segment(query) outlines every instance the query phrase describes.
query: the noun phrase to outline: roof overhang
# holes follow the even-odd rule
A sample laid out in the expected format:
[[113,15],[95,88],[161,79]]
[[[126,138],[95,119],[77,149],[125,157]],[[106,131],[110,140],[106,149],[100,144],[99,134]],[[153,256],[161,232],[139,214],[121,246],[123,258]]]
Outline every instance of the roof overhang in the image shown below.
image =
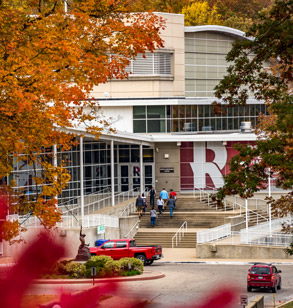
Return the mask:
[[216,32],[230,35],[235,36],[241,38],[252,39],[245,36],[245,32],[232,28],[223,26],[213,25],[204,25],[202,26],[186,26],[184,32],[185,30],[185,33],[208,32]]

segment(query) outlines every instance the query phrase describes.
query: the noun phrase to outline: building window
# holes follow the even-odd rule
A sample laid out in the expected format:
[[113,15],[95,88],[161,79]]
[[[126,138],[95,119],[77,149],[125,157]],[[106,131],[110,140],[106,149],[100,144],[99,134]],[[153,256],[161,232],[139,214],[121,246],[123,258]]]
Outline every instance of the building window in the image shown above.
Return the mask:
[[195,132],[218,131],[238,131],[240,128],[241,122],[249,120],[254,128],[258,121],[258,117],[260,113],[264,114],[268,113],[264,104],[250,104],[245,106],[238,106],[223,108],[221,114],[215,114],[212,105],[196,105],[152,106],[133,106],[133,121],[134,133],[155,133],[176,132],[180,133]]
[[130,64],[126,67],[126,71],[132,75],[172,75],[172,53],[163,53],[155,52],[153,53],[145,53],[145,57],[142,55],[138,55],[135,60],[130,60]]

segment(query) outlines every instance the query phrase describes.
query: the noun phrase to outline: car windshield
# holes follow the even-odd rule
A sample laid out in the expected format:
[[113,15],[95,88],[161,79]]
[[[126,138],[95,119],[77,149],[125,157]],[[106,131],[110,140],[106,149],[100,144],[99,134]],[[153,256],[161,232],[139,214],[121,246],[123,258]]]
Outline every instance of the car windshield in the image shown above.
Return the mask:
[[252,267],[251,272],[251,274],[271,274],[271,271],[269,267]]

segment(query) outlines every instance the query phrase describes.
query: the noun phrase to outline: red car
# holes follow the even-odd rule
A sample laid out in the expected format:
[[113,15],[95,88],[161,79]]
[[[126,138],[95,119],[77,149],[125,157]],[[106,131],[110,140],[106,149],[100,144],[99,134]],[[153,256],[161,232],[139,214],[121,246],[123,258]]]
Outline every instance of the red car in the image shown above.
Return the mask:
[[102,245],[98,247],[90,247],[90,252],[92,256],[107,255],[111,257],[115,260],[118,260],[125,257],[134,257],[139,259],[146,265],[152,265],[153,261],[161,259],[163,257],[162,252],[162,248],[160,245],[146,246],[136,246],[135,239],[118,239],[114,240],[110,240],[106,242]]
[[277,269],[275,265],[264,263],[256,263],[247,271],[249,272],[247,278],[247,292],[251,292],[253,288],[262,288],[271,289],[273,293],[276,293],[277,289],[281,289],[281,284],[282,282],[280,272],[281,274],[281,271]]

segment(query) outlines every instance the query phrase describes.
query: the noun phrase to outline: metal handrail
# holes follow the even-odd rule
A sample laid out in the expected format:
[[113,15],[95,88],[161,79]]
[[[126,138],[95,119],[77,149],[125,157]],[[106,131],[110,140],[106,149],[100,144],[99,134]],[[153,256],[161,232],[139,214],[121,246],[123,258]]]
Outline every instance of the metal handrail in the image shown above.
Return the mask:
[[[124,238],[128,238],[131,233],[137,226],[140,222],[140,220],[138,219],[135,224],[134,224],[130,230],[124,237]],[[135,232],[134,236],[136,234]]]
[[173,237],[172,238],[172,248],[174,248],[174,240],[176,237],[176,247],[178,244],[178,234],[179,236],[179,243],[181,240],[181,231],[182,233],[183,238],[184,236],[184,225],[186,229],[185,232],[187,232],[187,221],[184,221],[184,222],[181,226],[177,231]]
[[[108,196],[108,197],[102,199],[89,203],[84,206],[84,209],[89,208],[91,206],[95,207],[94,206],[95,204],[104,203],[107,201],[111,201],[112,196]],[[134,194],[138,192],[138,188],[136,188],[129,191],[123,192],[117,193],[119,194],[114,195],[115,198],[118,198],[118,203],[120,203],[120,196],[122,195],[126,195],[127,193],[127,196],[129,199],[131,192],[134,197]],[[63,212],[63,214],[65,214],[73,211],[76,210],[80,209],[80,206],[78,206],[74,208]]]
[[131,206],[134,206],[134,211],[136,208],[134,202],[130,202],[123,210],[119,215],[118,217],[123,217],[125,212],[128,211],[128,215],[130,213],[129,208],[131,208]]
[[[257,226],[258,224],[258,216],[262,217],[263,218],[268,222],[268,219],[260,214],[250,209],[247,209],[249,213],[250,212],[255,213],[257,216]],[[236,202],[233,203],[233,207],[234,209],[234,204],[238,205],[240,209],[240,217],[241,215],[241,208],[245,208],[245,210],[246,210],[245,206],[242,205]]]

